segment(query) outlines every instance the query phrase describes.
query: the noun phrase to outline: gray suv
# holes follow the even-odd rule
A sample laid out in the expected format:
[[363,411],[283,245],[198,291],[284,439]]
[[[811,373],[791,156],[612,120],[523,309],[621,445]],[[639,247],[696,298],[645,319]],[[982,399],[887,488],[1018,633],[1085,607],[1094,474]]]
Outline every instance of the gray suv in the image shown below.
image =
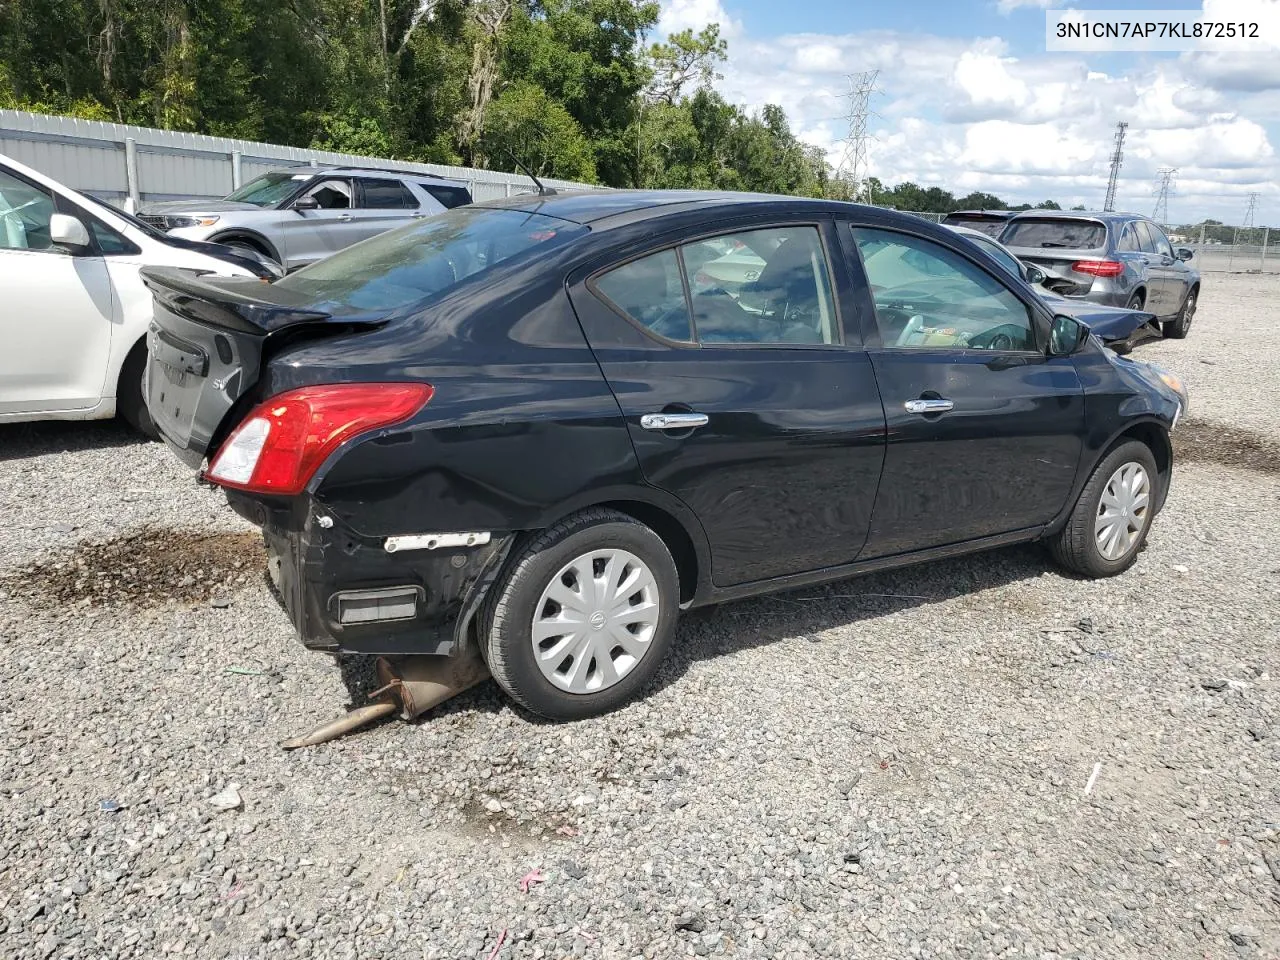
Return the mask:
[[1189,264],[1194,252],[1188,249],[1174,250],[1162,229],[1151,219],[1135,214],[1032,210],[1011,217],[999,235],[1000,242],[1020,261],[1036,268],[1043,277],[1027,278],[1064,297],[1085,299],[1099,304],[1145,311],[1155,315],[1165,336],[1183,339],[1192,325],[1200,287],[1200,273]]
[[309,264],[354,243],[417,219],[472,202],[470,192],[464,182],[408,172],[351,167],[307,167],[270,171],[244,185],[222,200],[165,202],[146,205],[138,214],[143,221],[176,237],[251,249],[272,258],[290,270]]

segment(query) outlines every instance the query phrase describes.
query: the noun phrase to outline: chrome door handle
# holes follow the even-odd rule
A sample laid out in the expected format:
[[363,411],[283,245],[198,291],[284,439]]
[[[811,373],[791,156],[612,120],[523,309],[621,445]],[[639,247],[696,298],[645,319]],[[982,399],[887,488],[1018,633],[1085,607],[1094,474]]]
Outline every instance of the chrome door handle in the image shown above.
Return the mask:
[[688,430],[705,426],[709,423],[709,418],[706,414],[692,413],[653,413],[642,415],[640,419],[640,426],[647,430]]
[[906,401],[904,405],[907,412],[915,414],[930,414],[951,411],[954,407],[953,401],[946,399],[915,399]]
[[339,221],[344,222],[350,222],[353,218],[351,214],[343,214],[338,217]]

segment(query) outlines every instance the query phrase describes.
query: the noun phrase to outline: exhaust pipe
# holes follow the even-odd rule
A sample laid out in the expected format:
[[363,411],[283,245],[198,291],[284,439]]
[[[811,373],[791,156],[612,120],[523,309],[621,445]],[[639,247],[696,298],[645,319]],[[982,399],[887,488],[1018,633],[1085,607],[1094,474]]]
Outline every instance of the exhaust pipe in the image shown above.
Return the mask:
[[490,674],[476,647],[469,644],[460,656],[414,656],[391,659],[379,657],[376,662],[376,670],[381,686],[371,694],[372,703],[358,708],[303,735],[283,741],[280,747],[289,750],[322,744],[392,715],[408,721],[488,678]]

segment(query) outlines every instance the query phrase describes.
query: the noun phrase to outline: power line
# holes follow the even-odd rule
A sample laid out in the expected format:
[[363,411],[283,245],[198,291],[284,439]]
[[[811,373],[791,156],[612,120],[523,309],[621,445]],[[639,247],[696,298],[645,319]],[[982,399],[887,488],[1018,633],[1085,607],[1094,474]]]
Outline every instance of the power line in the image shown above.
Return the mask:
[[1104,212],[1114,211],[1119,171],[1123,161],[1123,144],[1125,139],[1128,123],[1123,120],[1117,123],[1114,141],[1115,145],[1111,158],[1110,175],[1103,208]]
[[1174,178],[1179,168],[1165,167],[1158,170],[1159,182],[1156,193],[1157,197],[1152,219],[1157,223],[1163,225],[1168,221],[1168,198],[1174,191]]
[[836,172],[836,179],[847,184],[850,196],[855,200],[862,198],[868,174],[867,143],[871,138],[867,131],[868,118],[871,114],[869,107],[870,99],[877,91],[876,83],[879,70],[848,75],[849,89],[847,95],[849,106],[843,118],[848,124],[842,157]]

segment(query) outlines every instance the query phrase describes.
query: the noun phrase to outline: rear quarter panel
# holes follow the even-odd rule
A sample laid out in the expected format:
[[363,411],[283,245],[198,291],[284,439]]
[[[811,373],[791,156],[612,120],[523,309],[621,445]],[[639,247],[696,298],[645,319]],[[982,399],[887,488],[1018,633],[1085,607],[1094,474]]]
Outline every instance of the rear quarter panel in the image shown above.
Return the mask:
[[496,282],[464,283],[443,301],[392,321],[378,330],[301,344],[277,356],[268,367],[262,387],[264,395],[319,382],[425,380],[436,389],[427,407],[409,423],[363,438],[338,450],[311,485],[317,499],[355,532],[372,537],[442,530],[492,531],[542,528],[577,507],[642,485],[640,472],[617,404],[577,325],[557,265],[541,261],[509,272]]

